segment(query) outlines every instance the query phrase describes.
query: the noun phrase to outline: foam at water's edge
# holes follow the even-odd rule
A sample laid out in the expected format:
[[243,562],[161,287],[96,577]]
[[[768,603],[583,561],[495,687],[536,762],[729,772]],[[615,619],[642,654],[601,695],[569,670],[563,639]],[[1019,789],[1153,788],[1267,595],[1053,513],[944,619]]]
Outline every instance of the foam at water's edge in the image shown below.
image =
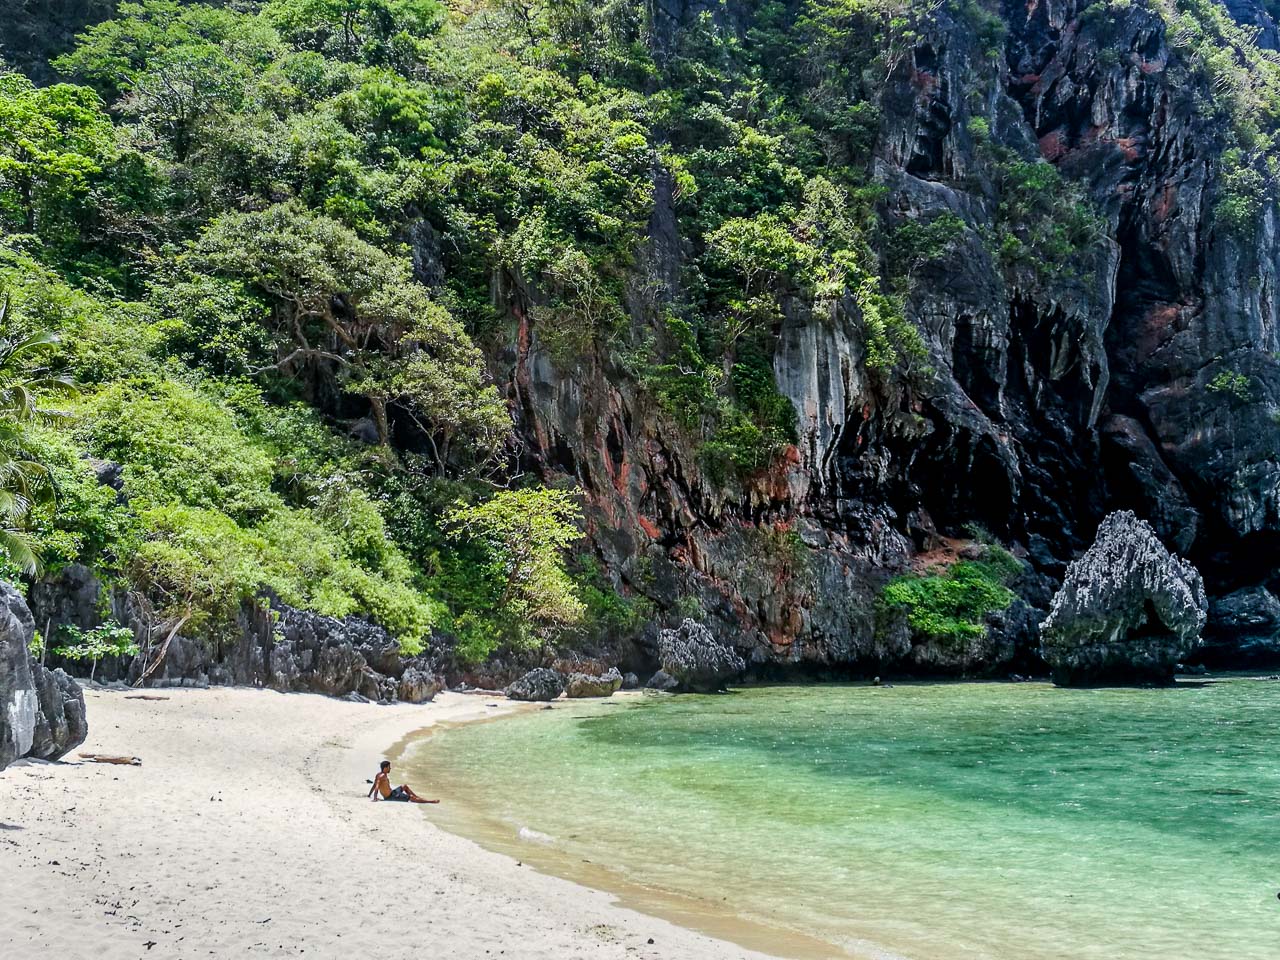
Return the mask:
[[517,832],[518,837],[523,841],[537,843],[550,846],[555,844],[555,838],[547,834],[525,827],[520,827]]

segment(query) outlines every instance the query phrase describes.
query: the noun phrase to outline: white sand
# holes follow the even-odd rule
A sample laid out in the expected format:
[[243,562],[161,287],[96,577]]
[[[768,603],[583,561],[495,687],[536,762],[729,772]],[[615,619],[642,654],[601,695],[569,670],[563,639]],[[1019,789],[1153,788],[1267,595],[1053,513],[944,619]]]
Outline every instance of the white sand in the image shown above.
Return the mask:
[[0,773],[0,958],[160,958],[257,956],[481,958],[733,958],[764,956],[617,906],[607,894],[539,873],[434,827],[421,805],[373,803],[364,798],[365,782],[386,750],[411,731],[442,721],[464,720],[512,708],[481,697],[445,693],[430,705],[382,707],[248,689],[152,691],[168,701],[127,700],[121,691],[88,693],[90,737],[80,750],[140,756],[143,767],[79,763],[74,752],[61,764],[14,766]]

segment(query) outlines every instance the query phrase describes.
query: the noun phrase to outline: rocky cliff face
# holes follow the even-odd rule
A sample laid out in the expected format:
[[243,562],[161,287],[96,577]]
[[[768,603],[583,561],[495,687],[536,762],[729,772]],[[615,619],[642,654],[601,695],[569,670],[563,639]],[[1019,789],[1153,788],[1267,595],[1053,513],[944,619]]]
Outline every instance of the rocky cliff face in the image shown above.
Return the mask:
[[13,0],[5,6],[4,34],[0,36],[0,59],[42,83],[55,82],[58,78],[48,63],[49,59],[67,50],[78,33],[90,24],[109,18],[117,10],[117,0]]
[[21,594],[11,584],[0,582],[0,770],[22,756],[54,761],[83,742],[88,734],[84,696],[77,683],[60,669],[50,670],[32,660],[29,651],[35,628],[32,616]]
[[[796,411],[796,442],[767,468],[729,483],[709,473],[691,438],[665,420],[627,363],[603,349],[567,367],[542,344],[533,314],[542,294],[518,276],[495,275],[491,289],[511,321],[505,341],[491,345],[490,367],[514,409],[526,468],[549,482],[569,479],[585,492],[591,543],[618,589],[651,598],[660,614],[628,665],[654,667],[660,630],[693,615],[746,656],[749,670],[903,669],[947,672],[1037,666],[1038,630],[1054,591],[1109,511],[1129,509],[1203,573],[1211,604],[1202,657],[1213,665],[1280,663],[1280,421],[1277,208],[1263,188],[1253,188],[1256,216],[1225,218],[1231,121],[1220,109],[1223,84],[1197,62],[1194,38],[1170,23],[1172,6],[1154,1],[996,0],[939,5],[880,85],[871,177],[884,190],[877,211],[884,235],[947,218],[956,228],[941,250],[911,265],[904,312],[925,338],[929,357],[907,376],[885,377],[868,366],[864,316],[851,297],[823,307],[786,295],[772,338],[773,380]],[[959,647],[914,632],[880,611],[884,582],[940,551],[953,558],[979,526],[1026,561],[1013,606],[992,618],[986,642]],[[160,678],[200,677],[303,687],[359,689],[368,656],[356,642],[345,666],[302,667],[311,627],[281,647],[271,631],[246,623],[244,652],[232,654],[180,643]],[[638,343],[661,336],[661,308],[680,299],[690,239],[682,234],[671,175],[654,167],[652,218],[628,287],[627,320]],[[648,7],[648,39],[661,67],[701,18],[749,43],[762,5],[748,0],[673,0]],[[1024,235],[1022,256],[1007,251],[1008,207],[1021,201],[1050,207],[1040,227],[1051,240],[1079,203],[1090,208],[1089,229],[1051,257]],[[441,282],[440,237],[426,222],[406,232],[419,280]],[[1257,43],[1276,48],[1277,26],[1258,0],[1230,0],[1224,7],[1237,22],[1258,28]],[[78,589],[65,577],[35,605],[43,619],[92,626],[66,602]],[[1019,166],[1044,160],[1061,175],[1061,187],[1019,182]],[[77,22],[112,6],[87,2],[51,5]],[[377,670],[379,692],[399,675]]]
[[[964,227],[945,255],[920,266],[906,308],[928,340],[932,373],[911,382],[884,382],[867,372],[857,306],[847,303],[820,315],[800,301],[787,304],[775,338],[773,373],[798,414],[799,440],[774,467],[728,489],[711,481],[683,439],[664,426],[637,388],[606,358],[566,373],[541,349],[527,310],[537,291],[506,289],[516,335],[493,365],[517,405],[531,465],[550,478],[568,476],[580,483],[591,504],[591,537],[620,584],[671,609],[682,594],[696,596],[708,621],[759,664],[886,664],[956,670],[959,661],[918,638],[878,628],[874,601],[884,580],[943,535],[962,536],[968,524],[980,524],[1028,560],[1019,591],[1038,610],[1108,511],[1125,507],[1151,523],[1164,543],[1194,559],[1217,597],[1248,589],[1250,610],[1275,606],[1268,587],[1280,564],[1280,458],[1276,207],[1268,199],[1257,218],[1229,230],[1214,213],[1223,192],[1224,121],[1212,111],[1209,83],[1154,5],[1046,0],[1000,6],[1005,32],[994,59],[963,16],[945,5],[885,84],[873,170],[886,191],[880,211],[888,227],[950,215]],[[1002,261],[997,243],[1010,163],[1048,160],[1099,214],[1097,230],[1068,265]],[[643,257],[647,289],[677,297],[683,246],[668,184],[657,175],[649,243]],[[654,44],[667,46],[709,4],[665,4]],[[1001,627],[1013,633],[992,658],[1004,662],[1035,646],[1035,614]],[[1275,41],[1275,26],[1259,4],[1240,0],[1229,7],[1239,21],[1262,25],[1261,43]],[[715,7],[721,28],[746,35],[751,5]],[[653,309],[637,296],[630,312],[634,325],[653,324]],[[1242,604],[1218,602],[1227,621]]]

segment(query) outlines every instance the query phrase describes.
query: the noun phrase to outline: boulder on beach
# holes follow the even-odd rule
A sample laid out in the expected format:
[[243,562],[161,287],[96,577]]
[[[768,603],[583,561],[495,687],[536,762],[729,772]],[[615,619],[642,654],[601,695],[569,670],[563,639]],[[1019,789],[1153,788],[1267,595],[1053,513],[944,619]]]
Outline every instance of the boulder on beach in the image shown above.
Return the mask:
[[396,695],[398,700],[414,704],[430,702],[445,686],[443,678],[431,671],[417,666],[406,666],[396,683]]
[[653,674],[646,685],[650,689],[667,692],[674,692],[679,686],[679,681],[665,671],[660,669]]
[[745,669],[745,662],[731,647],[718,641],[707,627],[687,617],[678,628],[662,630],[659,635],[658,652],[661,669],[676,680],[681,689],[698,692],[711,692],[724,689],[727,681]]
[[78,683],[61,669],[49,670],[37,663],[33,663],[33,677],[38,707],[31,748],[26,756],[47,760],[56,760],[85,741],[88,731],[84,694]]
[[1193,565],[1169,553],[1150,526],[1127,510],[1110,514],[1099,527],[1093,546],[1070,566],[1041,629],[1042,655],[1049,665],[1054,682],[1060,685],[1082,685],[1113,682],[1171,682],[1177,665],[1198,646],[1208,607],[1203,580]]
[[609,697],[623,686],[623,676],[615,667],[598,676],[577,672],[568,677],[565,684],[565,695],[569,698]]
[[556,699],[564,690],[564,680],[561,674],[548,668],[534,668],[506,687],[505,694],[509,699],[525,701],[550,701]]
[[628,672],[623,675],[621,689],[626,690],[634,690],[640,688],[640,679],[634,672]]
[[88,733],[83,692],[75,682],[61,670],[49,670],[32,660],[29,652],[35,629],[31,614],[23,597],[12,585],[0,582],[0,770],[22,756],[54,761],[83,742]]

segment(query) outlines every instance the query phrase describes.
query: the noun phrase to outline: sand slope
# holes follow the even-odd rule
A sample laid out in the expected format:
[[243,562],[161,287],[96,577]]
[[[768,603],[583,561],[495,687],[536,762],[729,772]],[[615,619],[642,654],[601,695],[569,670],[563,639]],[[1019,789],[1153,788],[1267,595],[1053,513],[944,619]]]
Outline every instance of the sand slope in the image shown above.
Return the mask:
[[88,958],[250,956],[520,958],[740,958],[761,956],[614,905],[608,896],[534,871],[435,828],[416,805],[375,804],[363,798],[364,782],[386,749],[410,732],[443,720],[455,721],[496,712],[483,697],[444,694],[432,705],[382,707],[248,689],[156,691],[168,701],[126,700],[124,692],[88,692],[90,736],[82,751],[140,755],[142,768],[80,763],[17,766],[0,773],[0,956]]

